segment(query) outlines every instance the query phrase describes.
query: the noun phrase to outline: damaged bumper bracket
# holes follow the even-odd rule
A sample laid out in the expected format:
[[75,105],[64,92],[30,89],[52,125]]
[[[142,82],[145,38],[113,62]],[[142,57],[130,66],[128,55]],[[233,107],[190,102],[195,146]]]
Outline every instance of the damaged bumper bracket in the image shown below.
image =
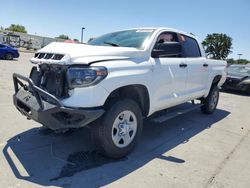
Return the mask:
[[[67,128],[77,128],[82,127],[90,123],[100,117],[104,112],[104,110],[100,108],[77,108],[67,107],[63,105],[59,99],[42,89],[36,86],[31,79],[23,76],[19,74],[14,73],[13,78],[15,93],[13,96],[13,100],[14,104],[19,111],[29,119],[32,119],[42,124],[51,129],[55,130]],[[23,81],[27,82],[27,85],[24,84]]]

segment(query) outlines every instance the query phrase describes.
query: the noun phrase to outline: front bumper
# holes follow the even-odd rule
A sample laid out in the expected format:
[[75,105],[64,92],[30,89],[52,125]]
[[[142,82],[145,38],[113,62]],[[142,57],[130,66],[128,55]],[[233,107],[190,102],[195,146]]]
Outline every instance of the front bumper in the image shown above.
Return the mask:
[[[46,126],[51,129],[55,130],[69,128],[77,128],[82,127],[86,125],[99,118],[104,112],[104,110],[99,108],[77,108],[67,107],[62,104],[56,97],[36,86],[31,79],[18,74],[14,73],[13,78],[15,90],[15,94],[13,96],[13,100],[14,104],[19,111],[29,119],[32,119]],[[29,83],[26,86],[22,81]]]

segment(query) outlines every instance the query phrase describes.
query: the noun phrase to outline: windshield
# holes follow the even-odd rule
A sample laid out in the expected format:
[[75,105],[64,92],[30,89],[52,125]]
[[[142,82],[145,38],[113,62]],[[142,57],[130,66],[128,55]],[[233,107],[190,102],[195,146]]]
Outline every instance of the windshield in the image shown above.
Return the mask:
[[231,74],[235,74],[245,76],[250,76],[250,67],[242,66],[238,66],[232,65],[234,66],[229,66],[228,69],[228,73]]
[[154,30],[152,29],[138,29],[136,30],[130,30],[115,32],[103,35],[99,37],[94,39],[87,44],[93,45],[104,46],[124,47],[131,47],[139,49],[143,49],[144,47],[145,42],[150,38]]

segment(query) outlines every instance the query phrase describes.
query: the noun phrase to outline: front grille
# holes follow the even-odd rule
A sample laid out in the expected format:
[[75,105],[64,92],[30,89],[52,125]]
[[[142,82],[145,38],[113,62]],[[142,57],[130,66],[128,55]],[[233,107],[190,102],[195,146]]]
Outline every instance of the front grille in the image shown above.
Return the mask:
[[66,77],[67,66],[59,65],[55,65],[41,64],[39,67],[39,72],[36,67],[31,72],[30,77],[37,86],[53,95],[58,98],[64,98],[68,97],[68,85]]
[[61,60],[64,56],[64,54],[49,53],[35,53],[35,56],[34,57],[38,59],[46,59],[57,60]]

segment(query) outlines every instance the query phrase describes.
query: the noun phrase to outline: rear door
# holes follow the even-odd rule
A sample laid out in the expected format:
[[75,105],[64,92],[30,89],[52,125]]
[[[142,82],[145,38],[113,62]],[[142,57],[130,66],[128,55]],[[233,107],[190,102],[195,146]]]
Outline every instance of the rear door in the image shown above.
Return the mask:
[[186,88],[187,94],[187,98],[191,98],[200,97],[205,94],[207,81],[208,80],[209,66],[207,62],[205,57],[202,57],[199,45],[195,39],[191,37],[183,35],[180,35],[180,40],[182,41],[183,51],[185,58],[186,58],[185,62],[187,65],[187,83]]

